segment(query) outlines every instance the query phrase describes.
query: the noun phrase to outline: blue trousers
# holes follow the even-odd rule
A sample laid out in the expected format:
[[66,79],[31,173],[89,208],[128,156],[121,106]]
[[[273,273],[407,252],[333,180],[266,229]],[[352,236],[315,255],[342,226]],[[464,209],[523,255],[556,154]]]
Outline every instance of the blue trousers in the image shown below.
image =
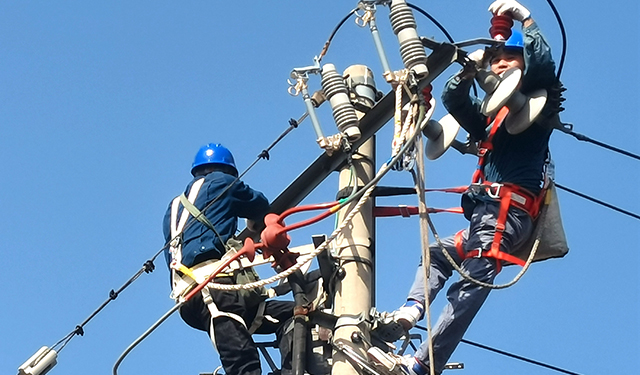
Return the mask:
[[[433,329],[434,363],[430,365],[427,341],[423,343],[415,354],[416,358],[428,366],[433,366],[436,373],[441,373],[450,357],[463,337],[468,327],[486,299],[491,289],[479,286],[461,277],[448,288],[447,295],[448,302]],[[476,249],[489,250],[493,241],[495,226],[499,211],[499,202],[479,202],[473,211],[469,227],[463,231],[463,248],[465,252]],[[486,257],[460,259],[454,243],[454,235],[441,240],[447,252],[468,275],[477,280],[492,284],[497,273],[495,259]],[[532,220],[526,212],[512,207],[509,212],[501,243],[501,251],[509,253],[528,239],[533,229]],[[429,303],[431,303],[453,273],[454,268],[445,257],[438,243],[430,245],[431,264],[429,282]],[[408,296],[408,300],[414,300],[424,304],[425,300],[424,285],[424,273],[421,265],[417,271],[415,279]]]

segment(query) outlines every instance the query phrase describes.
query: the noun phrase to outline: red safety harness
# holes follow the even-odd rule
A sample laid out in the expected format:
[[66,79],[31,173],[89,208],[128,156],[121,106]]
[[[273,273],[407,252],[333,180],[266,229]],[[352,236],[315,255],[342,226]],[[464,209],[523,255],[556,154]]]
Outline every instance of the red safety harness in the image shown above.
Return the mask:
[[[498,128],[503,122],[509,110],[504,106],[497,114],[487,139],[479,143],[479,160],[477,168],[473,175],[472,184],[469,189],[484,190],[489,197],[500,201],[500,207],[493,240],[490,250],[486,251],[479,249],[469,251],[465,254],[463,247],[463,229],[456,234],[454,239],[457,252],[461,259],[476,257],[490,257],[503,261],[524,266],[525,261],[500,250],[500,245],[505,227],[509,209],[513,206],[522,209],[534,219],[538,216],[540,205],[544,198],[546,189],[542,189],[539,195],[537,196],[525,189],[513,184],[505,183],[494,183],[485,181],[483,170],[487,153],[493,149],[492,140]],[[501,271],[501,262],[497,262],[497,272]]]

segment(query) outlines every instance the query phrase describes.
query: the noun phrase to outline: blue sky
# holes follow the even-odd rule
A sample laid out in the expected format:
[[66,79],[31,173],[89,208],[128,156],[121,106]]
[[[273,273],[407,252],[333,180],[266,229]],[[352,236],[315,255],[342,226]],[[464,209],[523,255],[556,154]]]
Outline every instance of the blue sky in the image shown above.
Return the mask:
[[[336,23],[356,5],[356,1],[139,1],[65,1],[3,1],[0,5],[0,170],[0,230],[4,269],[0,276],[4,294],[0,316],[0,373],[12,373],[41,346],[53,344],[73,329],[163,246],[161,221],[168,203],[190,179],[189,168],[195,151],[204,143],[221,142],[231,149],[242,170],[287,127],[288,119],[304,113],[303,99],[287,95],[287,79],[292,68],[310,65]],[[636,374],[640,359],[638,221],[562,191],[558,192],[570,251],[566,258],[535,264],[519,283],[510,289],[492,292],[465,338],[584,374]],[[640,118],[639,75],[633,64],[639,59],[639,4],[620,0],[603,2],[567,0],[557,3],[569,34],[568,55],[562,79],[567,89],[563,121],[574,123],[576,131],[638,154],[638,122]],[[155,273],[145,274],[85,327],[85,336],[75,338],[60,354],[54,374],[109,373],[116,359],[129,344],[171,307],[167,269],[159,258]],[[550,143],[559,183],[638,213],[637,191],[639,162],[555,132]],[[175,315],[129,355],[119,373],[194,374],[213,371],[220,361],[204,333],[191,330]],[[386,218],[377,221],[377,308],[390,311],[402,304],[420,255],[417,219]],[[259,163],[244,179],[273,200],[320,153],[309,121],[304,123],[272,151],[270,160]],[[457,40],[488,36],[490,1],[437,0],[417,3],[437,18]],[[335,64],[339,70],[360,62],[372,68],[380,90],[388,92],[370,34],[349,21],[340,31],[323,62]],[[461,344],[450,360],[465,363],[463,374],[544,374],[552,372]],[[426,166],[428,187],[458,186],[468,182],[476,160],[452,151]],[[557,24],[545,0],[525,1],[550,42],[557,60],[560,55],[561,40]],[[381,34],[393,69],[402,68],[395,39],[387,22],[388,9],[379,9]],[[314,203],[334,200],[338,176],[332,175],[305,202]],[[332,219],[292,234],[294,246],[308,243],[311,234],[332,232]],[[464,218],[445,214],[434,219],[441,235],[453,233],[465,225]],[[388,124],[377,135],[378,164],[388,159],[392,130]],[[419,34],[444,40],[444,36],[425,18],[416,14]],[[381,181],[382,185],[411,186],[410,174],[395,172]],[[429,205],[443,207],[458,205],[457,197],[429,195]],[[330,109],[325,105],[318,111],[325,133],[333,133]],[[416,204],[415,198],[378,198],[378,204]],[[437,99],[446,78],[458,70],[454,65],[433,83]],[[512,267],[502,273],[497,282],[507,282],[518,270]],[[432,306],[436,316],[443,304],[444,292]],[[311,89],[320,88],[320,77],[311,77]],[[446,113],[440,104],[433,117],[441,118]],[[260,274],[273,275],[267,267]]]

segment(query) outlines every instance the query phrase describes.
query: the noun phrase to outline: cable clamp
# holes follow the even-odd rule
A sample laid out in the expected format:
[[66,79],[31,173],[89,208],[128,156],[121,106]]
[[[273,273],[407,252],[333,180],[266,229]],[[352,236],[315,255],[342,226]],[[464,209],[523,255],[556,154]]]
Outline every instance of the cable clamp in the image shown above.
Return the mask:
[[335,325],[335,329],[343,327],[354,326],[362,329],[361,325],[365,324],[366,320],[364,314],[365,313],[361,313],[357,315],[343,315],[338,318]]

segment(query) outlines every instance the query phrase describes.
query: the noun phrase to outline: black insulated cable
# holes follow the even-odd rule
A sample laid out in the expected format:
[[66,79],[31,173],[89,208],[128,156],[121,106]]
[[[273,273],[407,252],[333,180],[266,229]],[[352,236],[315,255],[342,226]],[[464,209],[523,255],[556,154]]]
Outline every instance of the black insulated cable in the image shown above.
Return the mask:
[[562,49],[561,56],[556,77],[560,81],[561,74],[564,66],[567,48],[567,37],[565,28],[561,17],[555,5],[552,0],[547,0],[547,1],[553,12],[558,22],[559,27],[561,32],[562,40]]
[[[581,374],[571,371],[560,368],[556,366],[551,365],[538,361],[514,354],[508,352],[471,341],[465,339],[461,339],[461,342],[470,345],[502,355],[532,364],[566,374],[573,375],[581,375]],[[419,326],[415,326],[415,328],[426,332],[426,327]]]
[[564,127],[555,128],[576,138],[578,140],[594,144],[609,150],[635,159],[640,161],[640,156],[636,154],[630,152],[608,144],[595,140],[585,135],[575,132],[570,127],[566,127],[562,126]]
[[328,51],[330,45],[337,32],[343,25],[358,9],[359,8],[355,8],[349,12],[337,25],[332,31],[329,37],[325,43],[321,52],[318,56],[318,62],[321,61],[324,56]]
[[435,26],[439,28],[448,40],[451,43],[455,43],[454,39],[452,37],[444,27],[441,23],[440,23],[431,15],[430,14],[419,7],[413,4],[409,3],[407,3],[408,6],[413,9],[417,11],[429,19]]
[[116,291],[110,289],[108,299],[106,300],[80,324],[76,326],[74,330],[65,336],[60,340],[50,347],[54,349],[59,346],[58,353],[67,345],[74,336],[78,335],[83,336],[84,334],[84,326],[87,324],[112,301],[116,299],[120,293],[126,289],[130,285],[143,273],[149,273],[153,271],[154,267],[153,263],[157,257],[165,249],[163,248],[154,255],[151,259],[146,261],[141,269],[128,280]]
[[640,220],[640,215],[631,212],[620,208],[584,194],[577,191],[564,186],[557,183],[555,183],[555,186],[560,189],[583,198],[611,209],[618,212],[632,217],[636,219]]
[[567,370],[551,365],[538,361],[534,360],[521,356],[510,353],[484,345],[477,343],[464,339],[460,342],[470,345],[512,358],[516,359],[532,364],[543,367],[560,372],[565,374],[574,375],[579,375],[581,374],[571,371]]
[[[417,11],[429,19],[445,36],[452,45],[456,42],[446,29],[437,19],[427,12],[421,8],[411,3],[406,3],[409,7]],[[475,81],[474,81],[472,86],[474,94],[477,98],[478,93]]]

